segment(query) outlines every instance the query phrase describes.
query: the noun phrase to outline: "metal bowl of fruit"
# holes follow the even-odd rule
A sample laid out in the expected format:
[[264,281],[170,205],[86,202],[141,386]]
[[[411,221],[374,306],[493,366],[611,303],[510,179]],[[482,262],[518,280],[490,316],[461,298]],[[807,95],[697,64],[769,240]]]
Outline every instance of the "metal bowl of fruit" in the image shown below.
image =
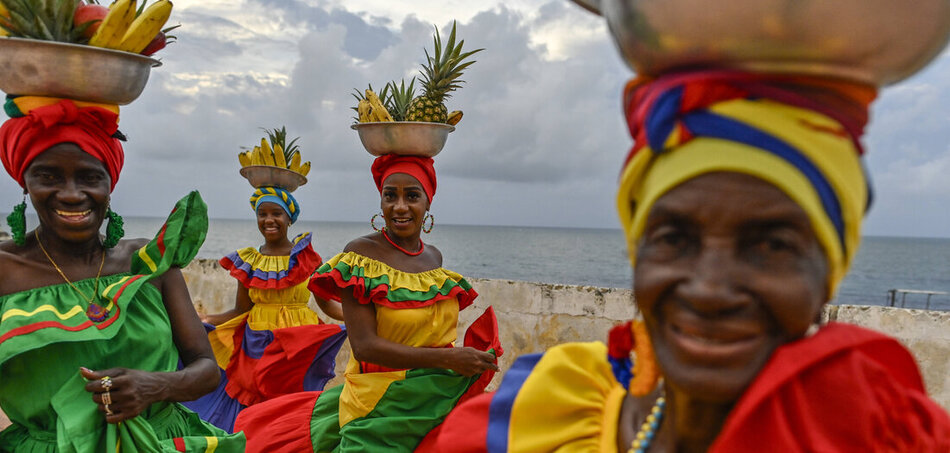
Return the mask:
[[307,178],[300,174],[291,170],[267,165],[253,165],[240,168],[240,173],[254,188],[265,187],[275,187],[283,189],[289,192],[293,192],[299,187],[307,183]]
[[357,131],[364,147],[370,154],[377,156],[392,154],[432,157],[438,154],[444,146],[449,133],[455,130],[454,126],[442,123],[403,121],[388,121],[386,122],[367,122],[354,124],[350,127]]
[[892,84],[913,74],[938,55],[950,36],[950,0],[731,0],[573,0],[583,7],[605,17],[613,38],[630,66],[639,74],[649,76],[682,69],[713,67],[768,72],[811,74],[845,78],[877,86]]
[[84,101],[124,105],[133,102],[144,90],[152,67],[160,66],[161,62],[152,58],[132,53],[85,45],[0,36],[0,90],[11,95],[32,95],[67,98]]

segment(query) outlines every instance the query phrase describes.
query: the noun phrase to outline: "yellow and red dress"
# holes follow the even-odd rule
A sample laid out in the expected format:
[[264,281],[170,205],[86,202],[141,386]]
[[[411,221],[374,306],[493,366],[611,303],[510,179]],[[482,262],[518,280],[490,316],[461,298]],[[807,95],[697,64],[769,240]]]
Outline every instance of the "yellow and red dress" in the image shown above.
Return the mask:
[[[709,452],[720,453],[846,451],[927,452],[950,451],[950,415],[927,397],[916,363],[910,353],[896,340],[866,329],[842,323],[830,323],[814,335],[779,347],[733,409]],[[550,452],[616,452],[620,414],[630,376],[629,360],[618,360],[614,347],[594,342],[562,344],[543,353],[521,356],[512,364],[497,392],[478,396],[457,407],[447,418],[430,451],[451,451],[455,453]]]
[[283,256],[264,255],[252,247],[240,249],[222,258],[219,263],[247,289],[253,305],[250,310],[214,328],[209,326],[209,339],[222,372],[222,381],[217,391],[186,405],[208,421],[226,430],[232,430],[236,415],[245,408],[278,396],[304,391],[321,390],[334,375],[335,358],[346,337],[345,327],[324,323],[308,305],[311,294],[307,287],[310,276],[321,263],[321,257],[312,249],[310,232],[294,237],[291,254]]
[[[493,371],[467,378],[447,369],[391,369],[376,364],[358,361],[351,357],[347,366],[344,384],[322,392],[311,392],[274,399],[248,409],[239,416],[234,428],[245,431],[250,442],[247,451],[411,451],[436,427],[459,401],[481,393],[493,375]],[[339,300],[339,291],[351,292],[360,304],[374,304],[376,310],[377,334],[386,340],[414,347],[441,348],[455,346],[459,311],[471,304],[478,294],[460,274],[441,268],[418,273],[403,272],[373,259],[348,251],[336,256],[319,268],[309,287],[319,298]],[[496,320],[490,307],[466,332],[464,345],[501,355]]]

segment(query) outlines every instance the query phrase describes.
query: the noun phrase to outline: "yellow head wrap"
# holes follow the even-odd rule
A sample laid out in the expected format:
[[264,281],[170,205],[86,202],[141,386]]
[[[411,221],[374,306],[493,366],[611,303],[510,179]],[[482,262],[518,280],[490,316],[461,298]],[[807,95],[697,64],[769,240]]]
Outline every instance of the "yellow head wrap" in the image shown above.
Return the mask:
[[[688,76],[676,76],[643,84],[636,81],[628,87],[627,106],[631,130],[637,142],[622,172],[617,200],[620,218],[628,243],[631,264],[635,264],[636,249],[652,206],[662,195],[689,179],[711,172],[735,172],[751,175],[776,186],[802,207],[808,215],[829,262],[828,288],[831,296],[846,273],[859,245],[862,218],[869,203],[870,192],[861,159],[861,149],[858,140],[864,119],[839,115],[811,96],[800,96],[801,92],[788,91],[773,83],[765,83],[757,76],[733,73],[701,73]],[[874,96],[874,89],[843,85],[850,89],[850,99],[869,103]]]

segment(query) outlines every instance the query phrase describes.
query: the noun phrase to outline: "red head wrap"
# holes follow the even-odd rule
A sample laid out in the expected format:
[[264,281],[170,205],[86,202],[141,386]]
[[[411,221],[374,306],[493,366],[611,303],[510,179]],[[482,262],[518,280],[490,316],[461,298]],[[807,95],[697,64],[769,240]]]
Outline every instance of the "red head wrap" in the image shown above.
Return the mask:
[[52,146],[63,143],[74,143],[81,149],[102,162],[111,178],[112,190],[115,187],[124,161],[124,154],[120,141],[112,137],[118,127],[118,115],[102,107],[77,107],[72,101],[62,100],[58,103],[32,109],[26,116],[8,119],[0,128],[0,160],[6,170],[21,186],[25,187],[24,174],[34,159]]
[[386,154],[375,159],[371,168],[374,180],[379,191],[381,192],[383,183],[388,176],[395,173],[402,173],[407,174],[417,179],[421,184],[429,202],[431,202],[436,190],[436,174],[433,165],[433,159],[428,157],[421,157],[390,154]]

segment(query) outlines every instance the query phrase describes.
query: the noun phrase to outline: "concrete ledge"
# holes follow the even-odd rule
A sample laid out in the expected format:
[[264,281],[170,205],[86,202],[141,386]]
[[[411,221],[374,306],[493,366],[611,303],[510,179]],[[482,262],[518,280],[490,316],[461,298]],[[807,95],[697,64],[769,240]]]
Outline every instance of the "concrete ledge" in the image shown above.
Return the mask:
[[[505,372],[519,355],[542,351],[559,343],[585,341],[605,341],[609,328],[634,316],[633,296],[630,290],[485,279],[470,279],[480,296],[472,306],[461,313],[458,337],[463,338],[464,329],[489,306],[493,306],[498,318],[502,344],[505,352],[500,361],[502,371],[496,375],[488,389],[494,390]],[[826,320],[851,323],[880,331],[898,339],[914,354],[920,366],[929,393],[944,409],[950,409],[950,312],[929,311],[875,306],[827,306],[824,315]],[[237,283],[213,260],[196,260],[183,271],[197,311],[205,313],[218,313],[233,306]],[[337,362],[337,377],[328,386],[339,384],[350,353],[348,341],[340,351]],[[10,424],[0,411],[0,429]],[[319,313],[316,303],[310,306]]]

